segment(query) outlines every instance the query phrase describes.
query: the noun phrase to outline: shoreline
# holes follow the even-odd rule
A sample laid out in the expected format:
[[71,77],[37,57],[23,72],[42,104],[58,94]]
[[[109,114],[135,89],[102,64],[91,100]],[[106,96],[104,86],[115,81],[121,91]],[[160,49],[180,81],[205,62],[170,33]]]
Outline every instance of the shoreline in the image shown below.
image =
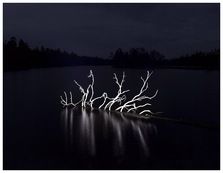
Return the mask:
[[3,72],[12,72],[23,71],[37,69],[55,68],[75,67],[86,66],[96,66],[94,67],[101,66],[110,66],[117,69],[129,69],[133,70],[144,69],[172,69],[189,70],[200,70],[215,71],[219,71],[220,73],[220,68],[214,67],[208,67],[210,68],[199,66],[157,66],[139,67],[135,67],[123,66],[117,67],[112,64],[107,65],[103,64],[101,65],[78,65],[64,66],[60,66],[38,67],[23,68],[9,69],[4,69],[4,66],[3,68]]

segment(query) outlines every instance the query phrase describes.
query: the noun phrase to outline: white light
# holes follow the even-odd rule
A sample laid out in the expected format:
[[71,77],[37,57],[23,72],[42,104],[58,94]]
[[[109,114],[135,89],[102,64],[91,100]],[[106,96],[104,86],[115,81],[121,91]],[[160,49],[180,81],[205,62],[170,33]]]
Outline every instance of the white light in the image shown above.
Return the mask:
[[[108,94],[105,92],[100,96],[94,98],[94,83],[95,81],[93,72],[90,69],[90,73],[87,78],[91,78],[91,84],[89,84],[86,90],[75,80],[74,79],[75,84],[79,87],[80,92],[82,93],[82,97],[81,100],[76,103],[73,103],[73,97],[72,92],[69,92],[70,97],[68,102],[68,96],[66,92],[64,90],[64,98],[60,95],[61,100],[61,104],[65,107],[71,106],[75,107],[81,103],[81,107],[85,108],[86,107],[90,107],[92,111],[94,109],[93,105],[96,100],[103,99],[103,103],[97,108],[112,111],[112,106],[116,103],[120,103],[118,104],[122,105],[115,109],[115,111],[123,112],[124,110],[128,112],[135,111],[136,111],[140,108],[143,108],[147,106],[151,106],[151,104],[147,102],[148,103],[141,104],[141,101],[146,100],[150,100],[156,97],[158,90],[157,90],[153,96],[148,96],[144,95],[145,91],[147,91],[148,87],[148,80],[153,73],[148,71],[147,72],[146,78],[141,77],[142,82],[143,80],[142,86],[138,94],[136,95],[130,100],[126,102],[126,95],[124,94],[128,92],[131,90],[122,90],[125,79],[126,76],[124,71],[123,73],[121,81],[120,82],[115,72],[113,79],[115,79],[115,83],[118,85],[118,89],[117,94],[115,97],[108,97]],[[153,114],[149,109],[145,109],[137,114],[142,115],[146,112],[145,116],[148,116],[148,114]],[[125,102],[123,105],[122,102]]]

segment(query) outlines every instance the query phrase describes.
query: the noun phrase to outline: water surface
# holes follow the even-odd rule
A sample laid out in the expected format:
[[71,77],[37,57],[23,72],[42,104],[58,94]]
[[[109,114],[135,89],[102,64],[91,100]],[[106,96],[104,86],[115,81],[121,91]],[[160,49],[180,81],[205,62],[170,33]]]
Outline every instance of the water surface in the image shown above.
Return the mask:
[[[3,135],[3,163],[4,169],[159,169],[220,169],[220,132],[212,130],[155,119],[145,120],[138,118],[130,118],[120,114],[97,110],[91,111],[87,109],[75,108],[63,108],[60,102],[60,96],[65,91],[72,91],[75,100],[79,100],[81,95],[73,80],[77,80],[84,88],[91,82],[87,77],[91,68],[95,76],[95,96],[100,96],[105,90],[111,97],[117,93],[118,88],[112,78],[115,71],[120,79],[123,70],[109,67],[70,67],[66,68],[39,69],[17,72],[10,72],[4,73],[3,117],[4,128]],[[157,97],[152,100],[151,110],[164,112],[163,116],[214,125],[220,125],[220,75],[218,71],[187,70],[169,70],[155,70],[149,81],[148,96],[153,95],[158,88],[159,90]],[[141,76],[146,77],[146,70],[124,70],[127,76],[123,88],[132,90],[127,95],[127,99],[138,93],[142,85]]]

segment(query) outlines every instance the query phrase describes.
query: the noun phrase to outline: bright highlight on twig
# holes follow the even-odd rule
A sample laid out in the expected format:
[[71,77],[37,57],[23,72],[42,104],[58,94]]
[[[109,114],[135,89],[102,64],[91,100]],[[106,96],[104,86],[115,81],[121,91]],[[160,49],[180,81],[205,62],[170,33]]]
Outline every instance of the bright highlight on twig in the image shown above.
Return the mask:
[[[123,112],[135,112],[139,110],[140,108],[144,108],[152,105],[146,101],[150,100],[156,97],[158,90],[157,90],[153,96],[149,96],[145,95],[146,90],[147,92],[148,86],[148,80],[152,74],[154,72],[151,72],[147,71],[147,74],[145,78],[141,77],[142,83],[143,81],[142,86],[138,94],[134,96],[131,100],[126,101],[127,98],[125,94],[131,90],[123,90],[123,84],[125,81],[125,76],[126,78],[125,72],[123,72],[121,81],[120,81],[115,72],[113,78],[118,86],[118,88],[117,95],[113,97],[109,97],[107,93],[105,92],[100,96],[94,98],[94,83],[95,81],[93,73],[91,69],[88,78],[91,78],[91,82],[86,89],[86,90],[75,80],[74,79],[75,84],[79,87],[79,89],[82,94],[82,98],[77,103],[73,103],[73,97],[72,92],[69,92],[69,100],[67,94],[64,90],[64,97],[60,96],[61,100],[61,104],[65,107],[70,106],[77,107],[75,106],[81,105],[81,107],[89,107],[94,110],[94,102],[97,100],[103,100],[103,101],[100,106],[96,108],[101,109],[112,111],[112,107],[114,107],[115,103],[119,103],[120,106],[113,110]],[[151,115],[154,113],[149,109],[145,109],[138,112],[136,113],[139,115],[144,115],[146,116]]]
[[116,73],[114,73],[114,78],[116,82],[116,83],[119,87],[119,89],[117,95],[109,101],[105,107],[104,106],[105,111],[108,107],[109,111],[111,111],[111,108],[114,104],[115,103],[117,102],[121,104],[122,101],[126,99],[126,96],[124,95],[122,95],[130,90],[126,90],[122,91],[122,86],[125,80],[124,80],[126,76],[124,72],[123,73],[122,80],[120,83],[118,80]]
[[148,80],[150,76],[151,76],[153,72],[149,73],[149,71],[147,71],[147,75],[145,79],[142,76],[141,79],[143,82],[143,84],[140,90],[139,94],[135,95],[132,99],[128,101],[121,106],[117,108],[116,107],[116,111],[124,112],[123,111],[125,108],[127,111],[128,112],[135,110],[136,110],[141,107],[149,106],[152,104],[147,103],[143,105],[140,105],[136,106],[136,103],[145,99],[149,99],[150,100],[152,99],[157,95],[158,91],[157,89],[156,93],[152,96],[150,97],[145,95],[141,95],[148,89]]

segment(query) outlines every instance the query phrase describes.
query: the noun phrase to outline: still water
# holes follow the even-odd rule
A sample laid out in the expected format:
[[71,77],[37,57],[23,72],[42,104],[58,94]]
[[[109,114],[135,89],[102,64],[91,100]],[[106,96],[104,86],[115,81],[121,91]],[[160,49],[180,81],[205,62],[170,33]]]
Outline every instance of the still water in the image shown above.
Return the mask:
[[[4,92],[3,99],[3,169],[27,169],[31,170],[40,169],[123,169],[194,169],[220,169],[220,135],[218,131],[157,119],[151,119],[147,120],[104,111],[75,108],[63,108],[60,102],[60,96],[65,91],[72,91],[74,100],[78,101],[81,97],[78,87],[74,84],[73,80],[78,81],[83,87],[87,87],[90,82],[89,76],[89,70],[93,70],[95,78],[95,96],[100,96],[103,92],[107,92],[109,96],[116,96],[118,88],[113,79],[114,71],[120,79],[124,70],[127,76],[122,89],[130,89],[127,99],[138,93],[142,85],[141,76],[146,77],[146,70],[115,69],[109,66],[105,67],[79,67],[39,69],[17,72],[10,72],[4,73],[3,88]],[[220,71],[185,70],[167,69],[159,70],[155,69],[153,74],[149,80],[149,87],[145,95],[152,96],[158,88],[158,94],[151,102],[151,111],[156,112],[163,112],[163,116],[175,119],[181,119],[216,126],[220,125]]]

